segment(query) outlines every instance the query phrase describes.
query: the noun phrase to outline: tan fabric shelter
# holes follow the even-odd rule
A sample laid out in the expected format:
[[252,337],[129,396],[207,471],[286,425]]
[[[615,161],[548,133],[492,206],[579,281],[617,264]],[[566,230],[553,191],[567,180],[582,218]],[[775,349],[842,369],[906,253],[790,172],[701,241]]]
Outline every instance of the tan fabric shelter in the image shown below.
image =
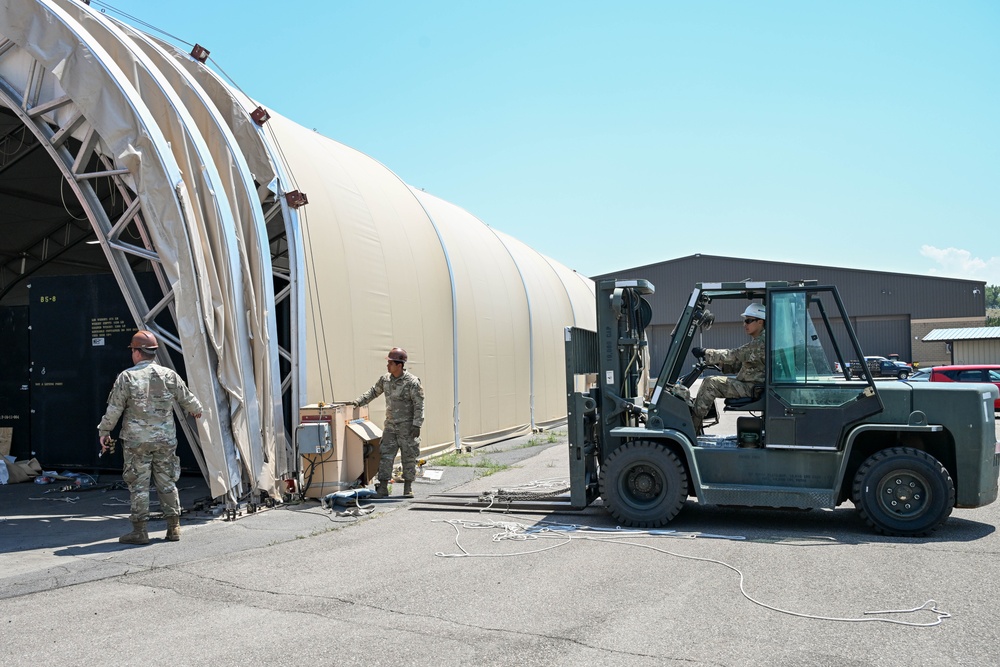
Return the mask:
[[[1,0],[0,9],[0,110],[25,125],[43,146],[82,205],[110,272],[115,273],[138,325],[155,330],[185,362],[189,383],[206,405],[205,419],[185,425],[213,494],[235,500],[260,491],[276,494],[279,480],[295,472],[296,457],[291,435],[298,405],[351,400],[385,372],[385,353],[395,345],[409,350],[409,369],[423,379],[427,400],[423,445],[427,453],[459,445],[477,445],[556,424],[565,418],[562,339],[564,326],[594,327],[593,283],[450,203],[407,185],[378,161],[267,110],[237,91],[195,58],[72,0]],[[137,289],[136,273],[155,272],[163,297],[151,303]],[[103,178],[118,195],[110,199],[96,195]],[[381,420],[382,402],[373,403],[373,420]]]

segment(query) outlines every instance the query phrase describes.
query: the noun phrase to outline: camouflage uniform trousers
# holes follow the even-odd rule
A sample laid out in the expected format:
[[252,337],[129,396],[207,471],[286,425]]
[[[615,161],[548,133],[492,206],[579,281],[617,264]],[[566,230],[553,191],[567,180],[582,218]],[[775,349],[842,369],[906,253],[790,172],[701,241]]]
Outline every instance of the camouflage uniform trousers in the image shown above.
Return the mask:
[[692,408],[692,413],[697,417],[702,419],[708,414],[713,403],[718,397],[733,398],[752,396],[753,383],[739,381],[723,376],[713,376],[704,378]]
[[412,482],[416,476],[416,462],[419,455],[420,443],[420,438],[412,435],[411,427],[406,426],[396,427],[386,425],[381,441],[380,450],[380,462],[378,476],[380,480],[387,481],[391,479],[394,460],[398,450],[401,456],[404,481]]
[[176,455],[176,441],[172,442],[125,442],[123,448],[124,461],[123,478],[129,488],[131,496],[131,521],[148,521],[149,511],[150,478],[156,486],[163,514],[167,517],[180,515],[179,495],[175,484],[180,474],[180,459]]

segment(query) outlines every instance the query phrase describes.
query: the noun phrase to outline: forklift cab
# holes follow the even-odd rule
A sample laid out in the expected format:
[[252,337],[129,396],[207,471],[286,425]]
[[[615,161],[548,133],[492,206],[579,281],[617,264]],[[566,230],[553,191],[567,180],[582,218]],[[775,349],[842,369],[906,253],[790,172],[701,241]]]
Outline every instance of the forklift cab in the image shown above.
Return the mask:
[[[765,332],[767,361],[764,383],[756,388],[753,397],[725,399],[725,409],[744,411],[753,415],[738,420],[738,440],[769,448],[836,449],[842,440],[840,429],[830,429],[831,424],[847,425],[881,411],[883,406],[870,374],[860,382],[834,372],[834,362],[839,361],[843,368],[845,358],[863,358],[857,339],[846,318],[846,312],[835,287],[818,285],[814,280],[797,282],[727,283],[701,283],[696,286],[674,331],[670,347],[657,383],[664,386],[694,380],[681,374],[694,339],[706,323],[715,322],[708,306],[721,300],[762,301],[768,310]],[[655,414],[657,406],[650,405],[650,413]]]

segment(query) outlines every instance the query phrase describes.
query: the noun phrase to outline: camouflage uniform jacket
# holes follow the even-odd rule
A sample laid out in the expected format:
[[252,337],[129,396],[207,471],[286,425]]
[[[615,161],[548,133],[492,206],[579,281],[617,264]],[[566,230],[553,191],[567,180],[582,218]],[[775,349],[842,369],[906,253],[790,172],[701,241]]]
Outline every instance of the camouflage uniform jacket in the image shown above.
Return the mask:
[[707,349],[705,355],[706,364],[719,364],[725,373],[736,372],[735,380],[752,384],[763,384],[765,377],[765,336],[762,332],[757,338],[736,349]]
[[364,405],[384,393],[386,398],[385,427],[396,429],[403,425],[411,425],[416,428],[421,428],[424,420],[424,392],[419,378],[405,370],[400,377],[394,378],[389,372],[381,376],[371,388],[355,400],[357,404]]
[[98,427],[99,436],[108,435],[124,412],[123,423],[120,436],[123,440],[134,442],[171,442],[177,440],[172,409],[173,401],[177,400],[184,410],[191,414],[199,414],[202,410],[201,404],[175,371],[158,365],[151,360],[145,360],[118,375],[108,398],[108,408]]

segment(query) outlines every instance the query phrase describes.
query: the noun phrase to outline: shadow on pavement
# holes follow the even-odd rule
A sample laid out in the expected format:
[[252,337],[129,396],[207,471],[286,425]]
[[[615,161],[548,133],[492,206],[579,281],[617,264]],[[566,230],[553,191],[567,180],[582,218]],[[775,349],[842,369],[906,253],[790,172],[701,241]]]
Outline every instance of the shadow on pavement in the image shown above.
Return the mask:
[[[30,482],[0,486],[0,553],[71,547],[75,554],[121,550],[131,548],[117,543],[117,537],[129,531],[130,495],[119,478],[99,480],[97,486],[62,492],[57,485],[39,485]],[[183,476],[177,483],[183,508],[182,525],[192,525],[214,520],[216,515],[206,512],[194,512],[189,508],[210,494],[202,477]],[[149,528],[151,534],[165,530],[165,522],[159,512],[155,488],[150,491],[151,513]]]
[[[659,530],[671,531],[692,536],[716,536],[750,542],[777,543],[782,542],[839,545],[884,544],[942,544],[972,542],[992,535],[996,530],[996,526],[953,514],[941,528],[927,537],[900,537],[880,535],[869,528],[850,505],[831,510],[811,510],[756,508],[705,507],[690,499],[675,519]],[[600,531],[633,530],[618,526],[598,501],[584,510],[575,512],[529,512],[498,508],[485,510],[477,507],[436,506],[416,504],[410,509],[440,514],[442,518],[466,521],[508,521],[532,524],[545,523],[583,526]],[[955,510],[963,515],[975,510]]]

